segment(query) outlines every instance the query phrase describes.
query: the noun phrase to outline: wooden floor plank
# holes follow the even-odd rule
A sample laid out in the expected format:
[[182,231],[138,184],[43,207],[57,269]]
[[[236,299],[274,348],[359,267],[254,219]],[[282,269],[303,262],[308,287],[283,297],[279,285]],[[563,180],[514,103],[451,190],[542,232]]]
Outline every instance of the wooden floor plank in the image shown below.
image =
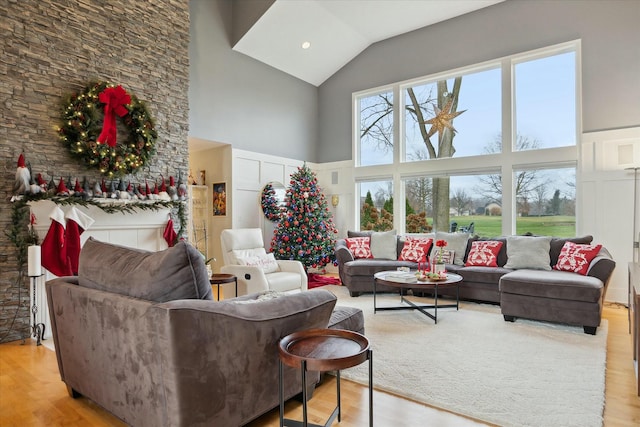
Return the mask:
[[[0,345],[0,425],[4,427],[79,426],[117,427],[126,425],[86,398],[73,399],[68,396],[65,385],[60,380],[55,353],[43,346],[36,346],[34,341],[28,339],[24,345],[17,341]],[[609,321],[609,332],[607,348],[605,427],[628,427],[640,425],[640,397],[635,395],[636,387],[632,360],[631,338],[628,332],[627,308],[616,304],[607,304],[602,316]],[[374,420],[376,426],[410,426],[466,427],[484,425],[473,420],[443,411],[390,394],[376,391],[374,395]],[[343,379],[341,385],[343,412],[342,422],[333,425],[344,427],[356,427],[368,425],[368,388]],[[335,405],[335,378],[327,374],[325,381],[315,390],[313,399],[309,403],[310,422],[323,423]],[[278,411],[275,409],[249,424],[248,427],[278,427]],[[301,403],[291,400],[286,406],[286,417],[297,419],[302,417]]]

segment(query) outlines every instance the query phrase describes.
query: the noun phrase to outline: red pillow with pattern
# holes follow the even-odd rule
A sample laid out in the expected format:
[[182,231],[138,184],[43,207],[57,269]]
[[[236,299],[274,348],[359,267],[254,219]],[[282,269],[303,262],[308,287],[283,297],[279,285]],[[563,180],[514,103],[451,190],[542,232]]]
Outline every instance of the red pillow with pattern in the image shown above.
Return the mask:
[[403,248],[397,260],[404,261],[421,262],[426,260],[434,240],[430,238],[415,238],[417,237],[406,236],[405,239]]
[[476,266],[497,267],[497,258],[500,250],[503,245],[503,241],[473,241],[465,266]]
[[563,246],[559,256],[557,264],[553,268],[560,271],[567,271],[577,273],[582,275],[586,275],[591,262],[598,254],[602,246],[601,244],[596,245],[578,244],[568,241]]
[[354,259],[363,258],[373,258],[373,256],[370,247],[370,237],[354,237],[346,239],[346,243],[347,247],[353,255]]

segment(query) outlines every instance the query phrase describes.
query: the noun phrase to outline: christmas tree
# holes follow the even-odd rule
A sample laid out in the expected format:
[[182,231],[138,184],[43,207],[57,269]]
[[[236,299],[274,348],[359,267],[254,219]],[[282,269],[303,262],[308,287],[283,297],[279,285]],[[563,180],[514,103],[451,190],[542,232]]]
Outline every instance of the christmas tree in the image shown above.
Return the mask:
[[292,174],[289,188],[287,189],[285,206],[271,241],[271,250],[276,258],[281,259],[298,260],[307,268],[321,268],[330,263],[335,263],[334,249],[336,229],[324,195],[318,186],[316,176],[305,164]]

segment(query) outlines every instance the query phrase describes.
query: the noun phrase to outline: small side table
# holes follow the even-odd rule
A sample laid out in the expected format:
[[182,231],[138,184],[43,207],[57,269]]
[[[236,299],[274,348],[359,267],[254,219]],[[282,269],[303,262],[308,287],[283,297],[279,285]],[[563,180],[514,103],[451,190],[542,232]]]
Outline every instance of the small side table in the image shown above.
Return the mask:
[[[340,370],[356,366],[367,360],[369,361],[369,426],[373,427],[373,377],[372,352],[367,338],[361,334],[347,330],[331,329],[313,329],[293,333],[284,337],[279,344],[279,387],[280,409],[280,427],[284,427],[285,420],[287,427],[302,426],[322,427],[322,425],[308,424],[307,415],[307,398],[306,371],[336,371],[337,406],[325,424],[324,427],[330,426],[337,417],[339,423],[341,418],[340,385]],[[291,367],[301,369],[303,402],[303,421],[284,419],[284,401],[283,368],[284,364]]]
[[220,298],[220,285],[228,283],[235,282],[235,296],[238,297],[238,284],[236,275],[228,274],[221,273],[219,274],[212,274],[210,278],[210,285],[217,285],[218,301]]

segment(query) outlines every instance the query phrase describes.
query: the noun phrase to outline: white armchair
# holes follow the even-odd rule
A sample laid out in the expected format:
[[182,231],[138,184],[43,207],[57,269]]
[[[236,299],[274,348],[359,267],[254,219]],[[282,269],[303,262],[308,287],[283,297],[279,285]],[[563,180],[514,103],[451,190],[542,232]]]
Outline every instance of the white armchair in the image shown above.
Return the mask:
[[262,231],[258,228],[249,228],[245,229],[226,229],[221,232],[221,243],[224,265],[220,272],[236,275],[238,282],[238,295],[248,294],[268,290],[283,292],[298,290],[307,290],[308,279],[304,268],[301,262],[292,260],[276,260],[272,258],[273,255],[266,252],[262,235]]

